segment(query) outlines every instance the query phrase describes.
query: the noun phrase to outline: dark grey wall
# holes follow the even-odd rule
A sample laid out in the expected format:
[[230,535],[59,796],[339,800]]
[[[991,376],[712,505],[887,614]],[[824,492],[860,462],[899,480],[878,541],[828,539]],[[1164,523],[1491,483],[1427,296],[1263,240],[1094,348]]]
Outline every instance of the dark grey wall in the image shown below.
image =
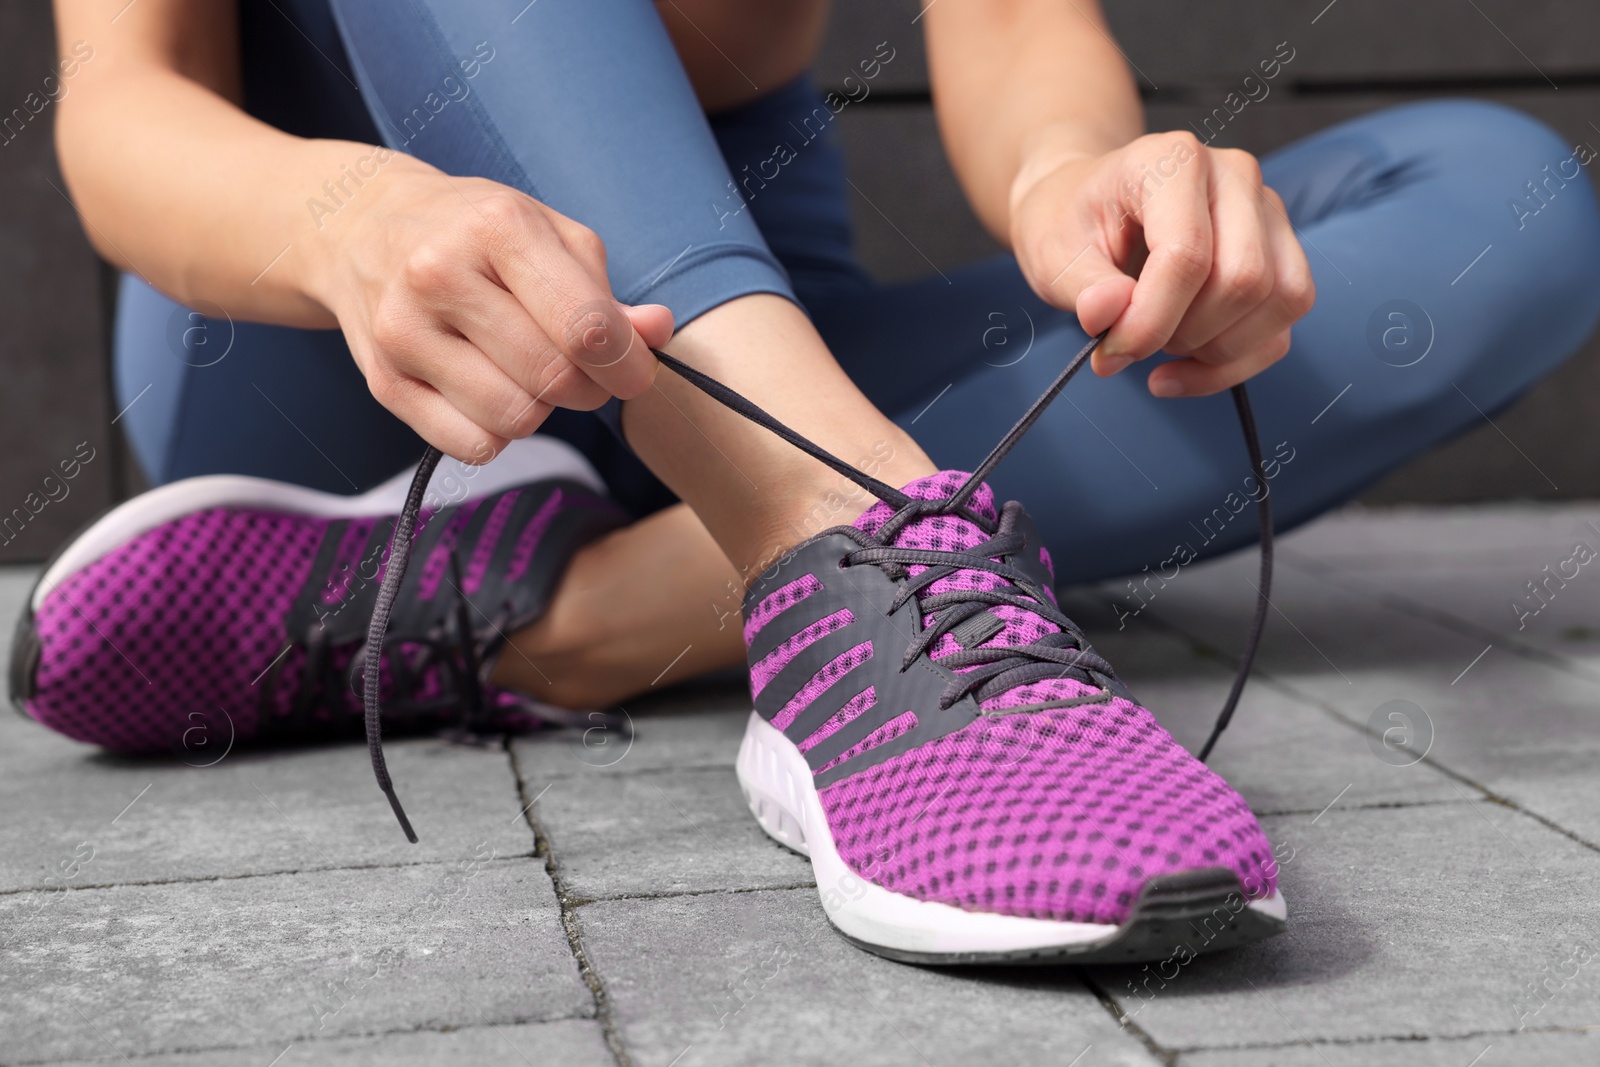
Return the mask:
[[[1448,94],[1477,96],[1513,104],[1546,119],[1573,141],[1600,142],[1600,11],[1591,0],[1407,0],[1213,0],[1106,0],[1119,42],[1143,78],[1151,128],[1181,127],[1200,116],[1280,41],[1291,41],[1297,58],[1268,98],[1238,118],[1220,142],[1262,153],[1326,124],[1387,104]],[[105,357],[107,281],[64,198],[51,147],[52,106],[0,131],[0,547],[0,559],[40,558],[74,528],[134,485],[116,432]],[[961,198],[934,134],[915,0],[839,0],[819,77],[835,85],[883,40],[898,50],[866,100],[841,114],[855,182],[878,205],[892,205],[893,227],[862,201],[855,204],[862,255],[884,277],[903,277],[949,267],[994,251]],[[1581,355],[1496,421],[1504,435],[1487,425],[1396,473],[1368,494],[1369,501],[1456,501],[1524,497],[1599,497],[1600,342],[1592,341]],[[44,0],[0,0],[0,116],[28,106],[29,94],[39,92],[58,57]],[[95,455],[66,482],[58,466],[86,449]],[[1560,488],[1532,476],[1524,451]]]
[[[54,76],[57,60],[47,3],[37,0],[0,0],[0,559],[39,558],[108,503],[119,488],[120,441],[116,443],[107,385],[102,268],[83,237],[54,160],[52,104],[45,104],[46,78]],[[93,457],[83,464],[77,454]]]

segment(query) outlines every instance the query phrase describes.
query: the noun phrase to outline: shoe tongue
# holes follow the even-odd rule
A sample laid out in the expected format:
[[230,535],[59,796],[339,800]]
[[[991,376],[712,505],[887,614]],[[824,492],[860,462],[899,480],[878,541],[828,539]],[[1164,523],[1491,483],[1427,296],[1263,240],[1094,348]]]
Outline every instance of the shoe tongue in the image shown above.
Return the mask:
[[[973,521],[959,514],[937,514],[920,517],[902,526],[892,540],[899,547],[950,552],[975,548],[990,540],[990,534]],[[988,610],[1005,625],[995,636],[982,642],[985,647],[1027,644],[1047,633],[1057,632],[1058,627],[1030,611],[999,604]],[[963,590],[993,590],[1010,584],[990,571],[964,568],[934,582],[914,594],[919,602],[932,595]],[[925,477],[903,487],[902,491],[914,499],[943,501],[950,498],[969,477],[965,472],[951,470]],[[988,484],[981,484],[969,499],[968,510],[992,523],[999,521],[993,493]],[[876,535],[897,509],[881,501],[858,518],[855,527]],[[937,659],[960,648],[951,635],[945,635],[929,653]],[[915,576],[927,568],[915,565],[907,568]]]
[[[921,517],[901,527],[892,542],[900,547],[948,551],[971,549],[991,539],[978,524],[960,515],[939,514]],[[986,609],[1003,625],[997,633],[980,643],[982,647],[1020,646],[1061,630],[1059,626],[1035,612],[1008,605],[995,605]],[[981,702],[983,707],[993,711],[1034,701],[1076,696],[1093,688],[1068,677],[1019,686]],[[933,595],[961,590],[990,590],[1010,585],[995,573],[976,569],[962,569],[942,578],[915,594],[919,602]],[[925,477],[903,487],[902,492],[917,500],[947,500],[969,478],[965,472],[951,470]],[[994,495],[988,484],[981,484],[969,499],[967,509],[991,522],[999,521]],[[881,501],[868,510],[853,525],[875,535],[898,509]],[[928,653],[936,661],[962,648],[951,634],[945,634]],[[915,565],[907,568],[914,576],[926,569]],[[925,623],[937,618],[935,613],[925,616]]]
[[[988,536],[976,523],[956,515],[937,515],[923,517],[904,526],[895,537],[894,543],[900,546],[928,549],[955,550],[974,547],[988,540]],[[902,492],[916,500],[941,501],[950,498],[965,482],[970,475],[962,471],[948,470],[916,480],[903,487]],[[898,509],[881,500],[863,513],[853,525],[870,534],[876,534]],[[992,490],[986,483],[980,485],[968,501],[967,509],[991,522],[999,521]]]

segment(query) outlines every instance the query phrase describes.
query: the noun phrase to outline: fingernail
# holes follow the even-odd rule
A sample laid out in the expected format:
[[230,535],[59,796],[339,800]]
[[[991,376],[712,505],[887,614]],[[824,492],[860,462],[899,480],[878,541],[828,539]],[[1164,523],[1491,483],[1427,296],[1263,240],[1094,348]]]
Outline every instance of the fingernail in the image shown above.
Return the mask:
[[1103,357],[1102,364],[1105,374],[1109,376],[1120,372],[1130,365],[1133,361],[1132,357],[1123,355],[1112,355]]
[[1152,394],[1162,398],[1174,398],[1184,396],[1187,391],[1185,387],[1179,380],[1172,378],[1160,378],[1150,380],[1149,387]]

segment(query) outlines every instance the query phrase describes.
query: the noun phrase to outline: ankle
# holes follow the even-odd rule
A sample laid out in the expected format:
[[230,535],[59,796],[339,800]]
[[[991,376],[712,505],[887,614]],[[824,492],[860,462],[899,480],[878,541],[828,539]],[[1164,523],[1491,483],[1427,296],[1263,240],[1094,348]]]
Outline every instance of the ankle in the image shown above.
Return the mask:
[[[674,373],[663,373],[650,391],[623,405],[623,427],[628,441],[656,474],[693,508],[731,561],[744,574],[759,573],[773,556],[827,527],[850,522],[872,503],[870,494],[762,426],[725,407]],[[668,349],[676,358],[730,388],[809,441],[876,478],[898,486],[936,470],[911,437],[878,411],[842,372],[804,314],[792,302],[759,293],[724,304],[683,327]]]

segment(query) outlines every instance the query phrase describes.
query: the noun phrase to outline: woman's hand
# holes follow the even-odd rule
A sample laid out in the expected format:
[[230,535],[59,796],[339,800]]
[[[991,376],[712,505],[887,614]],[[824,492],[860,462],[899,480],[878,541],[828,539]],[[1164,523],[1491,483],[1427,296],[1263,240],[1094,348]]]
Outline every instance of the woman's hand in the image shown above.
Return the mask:
[[1091,361],[1097,373],[1106,377],[1161,350],[1185,358],[1159,366],[1148,375],[1150,392],[1161,397],[1204,395],[1222,391],[1264,370],[1288,352],[1291,326],[1311,309],[1315,293],[1309,266],[1278,195],[1264,185],[1258,161],[1243,151],[1210,149],[1188,132],[1148,134],[1102,156],[1037,150],[1019,170],[1010,194],[1012,244],[1029,284],[1044,300],[1077,313],[1084,330],[1092,335],[1111,328]]
[[375,398],[432,444],[464,462],[487,463],[512,439],[529,435],[556,406],[589,411],[613,396],[630,399],[650,388],[659,365],[649,350],[664,345],[673,331],[672,313],[660,305],[627,306],[615,301],[608,286],[604,245],[594,232],[510,187],[485,179],[451,177],[406,155],[388,157],[377,179],[361,187],[325,224],[315,286],[318,298],[334,313]]

